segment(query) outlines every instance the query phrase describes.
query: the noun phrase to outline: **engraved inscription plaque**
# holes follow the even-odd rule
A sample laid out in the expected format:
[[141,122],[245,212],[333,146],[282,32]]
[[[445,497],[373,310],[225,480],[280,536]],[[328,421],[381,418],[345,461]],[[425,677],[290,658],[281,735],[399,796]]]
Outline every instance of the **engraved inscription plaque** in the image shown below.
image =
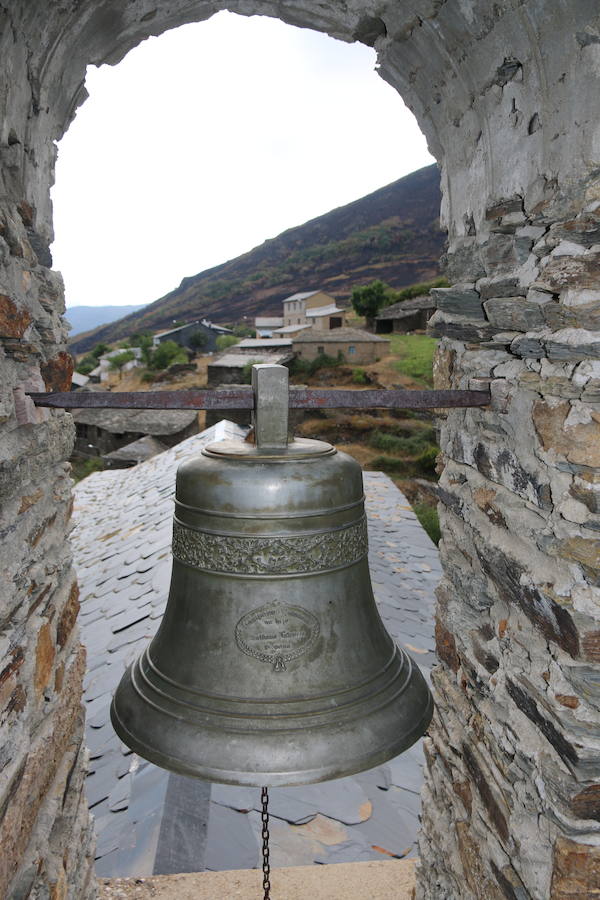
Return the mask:
[[284,604],[278,600],[249,612],[238,621],[235,630],[236,645],[246,654],[273,665],[273,671],[282,671],[286,669],[285,663],[297,658],[308,651],[314,644],[319,636],[320,626],[316,617],[310,612],[302,607]]

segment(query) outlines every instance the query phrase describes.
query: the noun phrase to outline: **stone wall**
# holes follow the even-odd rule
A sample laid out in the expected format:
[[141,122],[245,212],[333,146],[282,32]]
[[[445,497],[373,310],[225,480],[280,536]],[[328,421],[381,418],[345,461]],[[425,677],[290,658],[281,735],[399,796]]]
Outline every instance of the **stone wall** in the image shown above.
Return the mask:
[[66,541],[71,505],[68,462],[74,434],[71,419],[61,412],[36,412],[23,390],[69,389],[72,365],[66,352],[61,278],[52,270],[48,244],[52,234],[47,212],[36,209],[28,176],[36,173],[35,185],[45,176],[31,135],[31,119],[42,114],[36,107],[35,86],[28,76],[27,55],[2,7],[0,11],[0,57],[2,64],[0,163],[0,713],[0,897],[92,898],[93,894],[90,822],[82,786],[86,762],[80,693],[86,660],[75,623],[79,606],[77,586]]
[[[437,385],[464,388],[489,378],[494,401],[491,410],[452,411],[440,429],[444,468],[440,485],[445,579],[440,589],[437,630],[441,663],[434,677],[438,709],[431,735],[418,894],[420,898],[585,898],[600,890],[598,769],[600,684],[598,406],[600,398],[600,125],[597,114],[600,79],[600,14],[596,0],[462,0],[452,3],[439,0],[239,0],[235,12],[264,14],[377,47],[380,71],[412,108],[442,168],[443,216],[449,239],[447,273],[455,288],[440,292],[432,329],[443,339],[437,360]],[[51,213],[49,195],[57,142],[83,98],[86,64],[119,61],[138,41],[176,25],[209,17],[228,3],[205,0],[76,0],[17,0],[0,7],[0,301],[1,583],[3,666],[0,676],[0,885],[7,897],[91,897],[89,824],[80,792],[84,769],[79,701],[83,662],[76,629],[77,595],[67,541],[69,508],[68,459],[73,437],[71,419],[60,412],[38,414],[25,399],[24,388],[68,386],[61,278],[50,270]]]

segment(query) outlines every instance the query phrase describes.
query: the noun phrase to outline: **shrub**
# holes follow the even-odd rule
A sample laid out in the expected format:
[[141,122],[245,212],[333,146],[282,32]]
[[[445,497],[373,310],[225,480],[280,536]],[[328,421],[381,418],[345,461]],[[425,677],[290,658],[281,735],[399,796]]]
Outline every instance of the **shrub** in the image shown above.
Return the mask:
[[252,366],[261,362],[258,360],[251,360],[243,367],[242,374],[242,384],[251,384],[252,380]]
[[94,358],[98,359],[105,353],[109,350],[109,346],[104,343],[99,343],[92,349],[91,354]]
[[432,288],[443,287],[448,287],[449,283],[446,278],[441,277],[434,280],[427,282],[413,284],[401,290],[396,293],[396,302],[411,299],[415,297],[428,294]]
[[161,343],[152,351],[150,361],[150,368],[154,370],[161,370],[166,368],[173,363],[187,363],[188,359],[187,355],[181,346],[173,341],[165,341]]
[[441,537],[441,532],[437,510],[435,507],[426,503],[417,503],[412,507],[420,523],[431,539],[437,546]]
[[364,369],[359,367],[352,370],[352,382],[355,384],[364,385],[370,383],[366,373]]
[[430,445],[424,449],[414,462],[419,469],[419,470],[425,474],[435,475],[436,462],[439,451],[438,446]]
[[404,437],[375,430],[369,439],[369,444],[376,449],[382,450],[389,453],[394,453],[398,455],[417,456],[427,450],[429,445],[428,437],[429,429],[425,429],[423,433],[418,432],[408,437]]
[[219,335],[216,339],[216,346],[219,351],[222,351],[240,342],[237,336],[231,335]]
[[403,459],[400,459],[396,457],[390,457],[385,455],[381,455],[374,458],[370,464],[370,468],[386,472],[399,473],[406,473],[410,467],[410,463]]
[[96,357],[91,354],[89,354],[84,357],[81,360],[76,366],[76,371],[83,375],[87,375],[97,367],[98,361]]
[[140,375],[140,380],[145,383],[154,382],[155,378],[155,374],[153,372],[146,370]]

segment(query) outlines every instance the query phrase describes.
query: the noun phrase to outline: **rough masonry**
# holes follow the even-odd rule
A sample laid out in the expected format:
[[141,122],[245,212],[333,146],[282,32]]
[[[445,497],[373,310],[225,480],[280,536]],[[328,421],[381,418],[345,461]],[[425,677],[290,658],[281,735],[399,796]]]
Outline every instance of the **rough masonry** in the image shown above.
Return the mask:
[[[489,378],[495,403],[490,411],[454,411],[442,421],[441,497],[445,578],[439,592],[437,635],[441,663],[434,678],[438,709],[429,744],[418,894],[419,898],[583,898],[600,889],[599,705],[600,701],[600,476],[598,472],[600,417],[600,130],[597,109],[600,81],[600,14],[596,0],[346,0],[241,0],[230,8],[242,14],[264,14],[376,47],[381,72],[412,108],[442,169],[443,221],[448,230],[447,274],[455,286],[440,293],[432,331],[442,338],[437,364],[437,386],[465,387]],[[52,224],[49,196],[56,146],[83,98],[86,64],[117,63],[137,42],[181,23],[204,19],[229,4],[195,0],[14,0],[0,7],[0,436],[0,546],[2,667],[0,674],[0,889],[5,897],[91,898],[90,829],[81,787],[85,767],[79,697],[84,662],[75,621],[78,602],[67,539],[70,502],[67,460],[73,437],[71,419],[61,412],[39,413],[25,400],[24,388],[66,388],[71,370],[62,322],[63,302],[60,276],[51,269]],[[17,426],[16,407],[30,422]]]

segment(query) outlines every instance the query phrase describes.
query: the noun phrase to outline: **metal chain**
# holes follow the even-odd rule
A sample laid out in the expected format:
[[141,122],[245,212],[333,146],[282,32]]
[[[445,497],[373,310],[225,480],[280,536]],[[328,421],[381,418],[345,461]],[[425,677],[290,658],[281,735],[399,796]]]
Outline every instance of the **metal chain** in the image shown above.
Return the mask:
[[261,811],[262,829],[262,854],[263,860],[262,864],[263,874],[263,885],[264,895],[263,900],[270,900],[270,863],[269,836],[268,789],[262,786],[261,792],[262,812]]

